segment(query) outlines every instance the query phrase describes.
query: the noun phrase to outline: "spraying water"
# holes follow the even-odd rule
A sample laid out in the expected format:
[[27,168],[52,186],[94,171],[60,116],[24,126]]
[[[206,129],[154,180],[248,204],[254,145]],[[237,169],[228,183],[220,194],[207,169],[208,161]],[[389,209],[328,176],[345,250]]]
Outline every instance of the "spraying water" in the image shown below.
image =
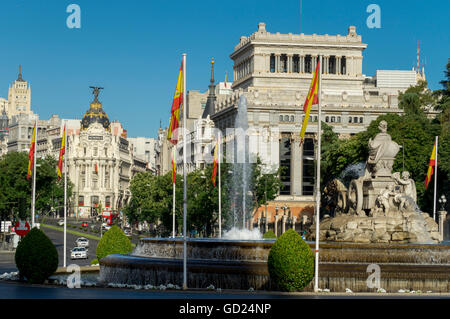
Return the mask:
[[412,197],[406,195],[402,195],[401,198],[406,200],[409,204],[412,209],[413,207],[414,216],[416,220],[413,223],[410,231],[414,232],[417,236],[417,239],[418,243],[422,243],[427,244],[434,243],[429,233],[426,228],[426,223],[425,219],[422,214],[422,212]]
[[352,164],[348,165],[340,174],[338,179],[342,181],[343,184],[347,187],[348,187],[351,181],[351,180],[356,179],[364,175],[365,167],[365,163],[363,162],[358,162],[360,163]]
[[249,149],[247,133],[248,128],[247,103],[245,96],[241,95],[239,100],[237,112],[235,120],[234,151],[234,161],[232,171],[231,198],[233,198],[232,206],[233,208],[233,227],[237,227],[238,221],[240,218],[244,230],[248,212],[251,207],[252,199],[250,194],[251,184],[251,169],[249,161]]
[[234,240],[262,240],[262,236],[261,232],[257,229],[256,228],[252,230],[246,229],[240,229],[233,227],[233,228],[223,234],[223,239]]

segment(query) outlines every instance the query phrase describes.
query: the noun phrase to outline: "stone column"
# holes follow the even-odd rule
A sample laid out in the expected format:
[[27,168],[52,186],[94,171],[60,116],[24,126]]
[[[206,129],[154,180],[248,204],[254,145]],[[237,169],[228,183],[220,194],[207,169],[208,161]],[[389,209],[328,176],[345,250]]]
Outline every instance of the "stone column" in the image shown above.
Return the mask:
[[336,57],[336,67],[337,71],[336,74],[340,75],[341,73],[341,67],[340,69],[341,63],[341,57]]
[[295,232],[296,231],[295,226],[297,218],[297,216],[293,216],[292,219],[292,228]]
[[274,226],[275,234],[278,238],[278,224],[277,226],[279,215],[275,215],[274,218]]
[[288,73],[292,73],[293,71],[293,54],[289,54],[287,55],[288,67]]
[[440,211],[438,212],[439,220],[439,226],[440,240],[441,242],[444,238],[444,223],[446,219],[447,212],[445,211]]
[[304,55],[300,55],[299,58],[299,73],[304,73]]
[[275,54],[275,73],[279,73],[280,59],[280,54]]
[[267,213],[267,216],[265,216],[265,223],[264,228],[265,226],[265,232],[269,231],[268,230],[268,225],[270,218],[270,213]]
[[282,233],[283,235],[286,230],[286,226],[285,228],[286,224],[287,217],[288,216],[284,215],[282,217]]
[[261,226],[260,228],[261,224],[261,217],[258,217],[257,222],[258,230],[261,231]]

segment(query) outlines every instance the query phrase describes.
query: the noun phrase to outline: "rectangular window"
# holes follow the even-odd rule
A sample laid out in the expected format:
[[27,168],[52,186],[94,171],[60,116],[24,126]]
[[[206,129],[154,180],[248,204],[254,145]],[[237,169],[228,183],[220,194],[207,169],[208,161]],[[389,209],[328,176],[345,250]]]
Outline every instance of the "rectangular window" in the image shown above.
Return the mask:
[[314,166],[314,142],[312,138],[306,138],[303,147],[303,176],[302,185],[303,183],[302,192],[303,195],[314,195],[314,179],[315,181],[314,174],[315,173]]
[[305,58],[305,73],[312,73],[312,56],[310,55],[306,55]]
[[291,191],[291,147],[290,138],[282,137],[280,143],[280,162],[281,172],[280,179],[282,183],[282,187],[280,191],[280,195],[290,195]]
[[301,72],[300,71],[299,65],[300,65],[299,61],[299,57],[298,55],[294,55],[293,58],[293,72],[297,73]]
[[275,58],[274,54],[271,54],[270,59],[270,72],[273,73],[275,72]]

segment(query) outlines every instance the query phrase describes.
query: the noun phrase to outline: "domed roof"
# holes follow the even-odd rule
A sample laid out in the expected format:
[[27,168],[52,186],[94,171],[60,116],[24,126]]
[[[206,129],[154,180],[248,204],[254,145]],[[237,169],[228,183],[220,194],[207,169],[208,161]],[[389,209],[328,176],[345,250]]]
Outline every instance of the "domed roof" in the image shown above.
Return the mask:
[[98,93],[100,88],[96,87],[92,87],[94,90],[94,97],[95,95],[94,101],[90,104],[90,108],[85,113],[81,122],[81,130],[85,130],[93,123],[100,123],[105,130],[110,130],[110,122],[108,116],[104,111],[101,104],[98,100]]

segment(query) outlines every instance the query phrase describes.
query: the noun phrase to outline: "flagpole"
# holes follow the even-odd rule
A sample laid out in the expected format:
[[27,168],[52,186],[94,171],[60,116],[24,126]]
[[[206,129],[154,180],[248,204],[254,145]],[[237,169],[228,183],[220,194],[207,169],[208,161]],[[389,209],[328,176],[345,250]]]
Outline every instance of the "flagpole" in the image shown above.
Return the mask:
[[37,150],[38,130],[38,115],[36,115],[35,130],[35,139],[33,159],[33,177],[32,198],[32,226],[30,227],[34,228],[35,226],[35,203],[36,183],[36,170],[37,154]]
[[218,187],[219,196],[218,194],[219,200],[219,238],[221,238],[222,231],[221,226],[222,221],[221,220],[221,167],[220,169],[221,163],[220,165],[221,161],[221,134],[219,131],[218,146],[218,177],[219,189]]
[[437,177],[438,171],[437,173],[438,163],[438,136],[436,136],[435,139],[435,143],[436,147],[435,152],[435,170],[434,175],[435,173],[434,190],[434,197],[433,214],[433,219],[436,220],[436,207],[437,189]]
[[66,130],[66,121],[64,124],[63,138],[64,140],[64,159],[63,157],[64,165],[64,258],[63,267],[66,267],[66,263],[67,255],[66,257],[67,237],[67,156],[66,151],[67,151]]
[[186,142],[186,132],[187,128],[186,123],[186,106],[187,102],[186,97],[186,53],[183,53],[183,101],[182,99],[183,107],[183,185],[183,244],[184,242],[183,249],[183,289],[186,290],[187,288],[187,241],[186,237],[187,201],[187,190],[186,186],[187,184],[186,163],[187,159]]
[[[173,226],[172,235],[174,239],[175,237],[175,213],[176,195],[176,179],[173,179]],[[175,146],[173,146],[173,152],[172,156],[173,164],[171,165],[175,166],[176,165],[175,160]],[[172,166],[172,170],[174,169]],[[173,170],[172,173],[173,174],[174,174]]]
[[319,74],[318,99],[318,135],[317,158],[316,186],[316,224],[315,247],[315,276],[314,291],[318,293],[319,285],[319,240],[320,218],[320,173],[321,151],[321,105],[322,73],[322,55],[319,55],[319,66],[318,70]]

